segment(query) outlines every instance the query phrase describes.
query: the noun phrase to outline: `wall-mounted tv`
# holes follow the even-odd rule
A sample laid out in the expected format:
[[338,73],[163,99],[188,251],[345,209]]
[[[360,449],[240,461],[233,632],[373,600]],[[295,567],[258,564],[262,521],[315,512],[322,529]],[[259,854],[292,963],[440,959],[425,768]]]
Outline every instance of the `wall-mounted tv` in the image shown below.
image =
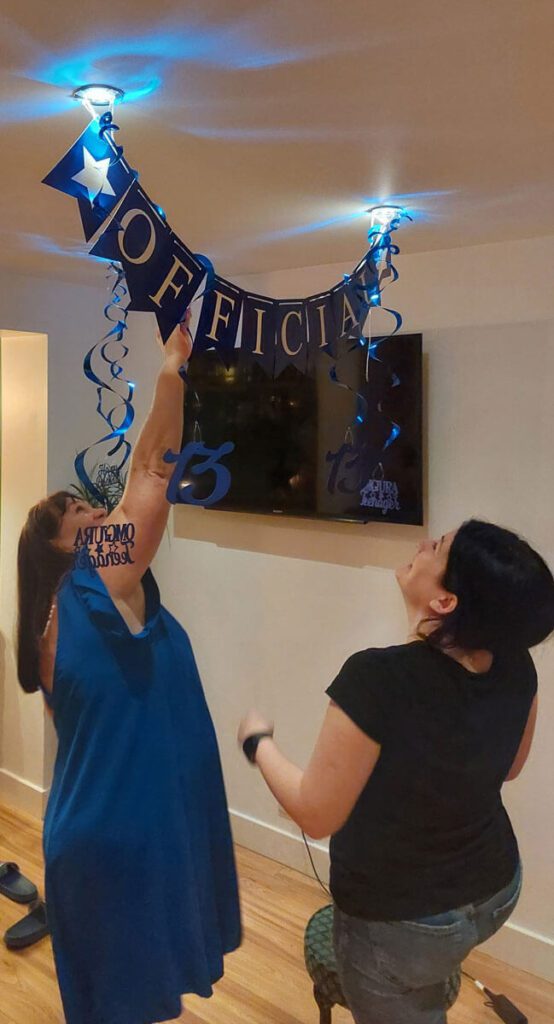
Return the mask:
[[[240,349],[235,350],[228,368],[213,349],[194,355],[191,361],[185,405],[184,443],[202,440],[206,446],[216,448],[225,441],[234,441],[234,451],[223,460],[231,472],[231,488],[214,509],[364,522],[373,521],[421,525],[423,520],[422,501],[422,338],[420,334],[399,334],[371,348],[357,346],[334,361],[322,353],[306,375],[290,365],[274,380],[257,365],[241,362]],[[200,499],[209,493],[212,484],[197,477],[194,493]],[[335,364],[339,383],[332,382],[329,369]]]

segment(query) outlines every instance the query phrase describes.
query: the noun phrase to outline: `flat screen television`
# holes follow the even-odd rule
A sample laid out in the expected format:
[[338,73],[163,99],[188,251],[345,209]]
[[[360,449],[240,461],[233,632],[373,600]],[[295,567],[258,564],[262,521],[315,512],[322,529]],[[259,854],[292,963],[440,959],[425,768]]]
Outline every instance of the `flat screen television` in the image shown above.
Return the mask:
[[[276,380],[266,375],[260,366],[241,362],[240,349],[235,350],[230,367],[226,367],[213,349],[195,355],[190,362],[183,442],[202,441],[209,449],[231,440],[236,448],[223,459],[231,474],[231,488],[213,509],[360,522],[374,521],[421,525],[423,521],[422,498],[422,338],[420,334],[399,334],[376,346],[368,356],[367,347],[357,346],[334,360],[321,353],[310,372],[303,374],[290,364]],[[213,474],[195,477],[194,498],[207,497],[213,485]],[[335,364],[339,383],[332,382],[329,369]]]

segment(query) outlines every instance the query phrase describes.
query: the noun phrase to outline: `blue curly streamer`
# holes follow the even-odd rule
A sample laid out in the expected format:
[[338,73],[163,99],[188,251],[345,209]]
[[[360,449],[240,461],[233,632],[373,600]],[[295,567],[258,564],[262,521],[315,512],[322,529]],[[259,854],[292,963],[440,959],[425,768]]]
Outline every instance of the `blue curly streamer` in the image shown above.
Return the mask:
[[[360,304],[358,315],[360,328],[359,332],[349,333],[345,340],[354,342],[349,351],[358,345],[367,346],[368,358],[381,363],[378,353],[379,347],[397,333],[402,325],[402,317],[400,313],[391,308],[382,306],[382,292],[386,286],[382,283],[387,278],[387,284],[391,284],[398,280],[399,274],[392,260],[399,252],[399,246],[392,242],[392,234],[399,226],[403,219],[412,220],[406,211],[399,210],[398,215],[394,217],[386,231],[377,225],[373,226],[368,233],[369,250],[363,263],[371,270],[371,281],[365,284],[353,275],[344,275],[344,282],[352,285]],[[377,338],[365,337],[361,331],[368,314],[374,306],[378,306],[385,312],[391,315],[394,321],[394,327],[390,332]],[[349,430],[363,423],[368,409],[368,404],[364,397],[348,385],[339,380],[336,364],[329,371],[332,382],[353,392],[356,400],[356,413]],[[391,431],[382,449],[384,451],[394,443],[400,435],[401,427],[391,419]],[[386,263],[385,268],[378,273],[377,267],[384,255]],[[392,373],[394,387],[401,383],[397,375]]]
[[[123,341],[127,323],[127,307],[121,305],[128,293],[124,282],[124,274],[120,265],[111,262],[110,271],[116,275],[111,290],[111,299],[104,309],[104,316],[113,326],[86,354],[83,365],[85,377],[96,385],[98,401],[96,411],[109,427],[109,432],[77,455],[74,464],[77,475],[84,487],[102,504],[104,497],[89,474],[85,465],[88,454],[96,447],[114,442],[108,453],[110,457],[121,453],[115,467],[121,471],[130,457],[132,445],[124,438],[134,419],[135,411],[132,403],[135,384],[124,377],[122,362],[130,351]],[[92,364],[95,353],[99,355],[109,370],[109,379],[103,379],[94,370]],[[126,394],[122,394],[113,385],[115,381],[126,386]],[[107,397],[112,397],[113,401],[109,409],[104,409]],[[124,411],[123,420],[116,425],[116,416]],[[120,347],[116,354],[109,353],[114,344]]]
[[108,111],[101,116],[99,123],[99,137],[104,140],[105,135],[109,134],[109,141],[115,153],[115,158],[110,161],[110,166],[115,166],[122,158],[124,152],[123,147],[116,144],[111,133],[120,130],[119,126],[113,122],[113,114]]

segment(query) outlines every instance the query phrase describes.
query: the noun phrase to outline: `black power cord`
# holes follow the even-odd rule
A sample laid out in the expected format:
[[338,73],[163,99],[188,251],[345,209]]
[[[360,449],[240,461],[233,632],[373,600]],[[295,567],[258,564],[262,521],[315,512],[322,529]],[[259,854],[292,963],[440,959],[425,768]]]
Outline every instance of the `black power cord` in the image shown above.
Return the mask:
[[[462,969],[462,975],[472,982],[487,998],[485,1005],[493,1010],[505,1024],[528,1024],[528,1019],[505,995],[494,993],[481,982],[466,971]],[[317,871],[305,833],[302,830],[302,835],[314,875],[325,894],[331,898],[331,893],[322,881]]]
[[311,865],[313,873],[319,884],[328,897],[332,898],[329,890],[322,881],[317,871],[307,839],[306,835],[303,830],[301,830],[303,838]]
[[483,993],[487,996],[486,1006],[493,1009],[499,1018],[507,1024],[528,1024],[528,1019],[505,995],[494,993],[481,982],[463,969],[462,974],[467,978]]

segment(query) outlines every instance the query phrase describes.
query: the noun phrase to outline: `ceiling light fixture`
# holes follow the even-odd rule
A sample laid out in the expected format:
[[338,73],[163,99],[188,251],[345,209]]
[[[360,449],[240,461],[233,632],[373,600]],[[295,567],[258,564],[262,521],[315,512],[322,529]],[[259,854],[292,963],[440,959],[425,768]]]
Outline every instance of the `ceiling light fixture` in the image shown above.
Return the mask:
[[92,118],[98,118],[108,111],[113,114],[113,109],[116,103],[122,101],[125,95],[123,90],[113,86],[104,84],[88,84],[78,88],[73,92],[72,96],[81,102]]
[[393,220],[404,212],[404,208],[397,205],[382,204],[369,208],[366,212],[370,215],[372,228],[377,226],[385,230],[389,228]]

